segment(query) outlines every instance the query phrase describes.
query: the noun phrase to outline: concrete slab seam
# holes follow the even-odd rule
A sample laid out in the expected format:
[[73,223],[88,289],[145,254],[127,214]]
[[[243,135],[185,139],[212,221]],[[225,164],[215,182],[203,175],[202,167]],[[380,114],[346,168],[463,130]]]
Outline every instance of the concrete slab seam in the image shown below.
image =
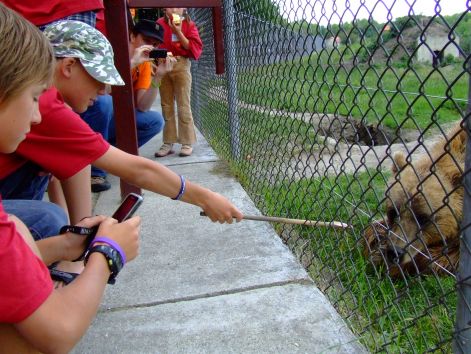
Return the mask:
[[285,281],[276,282],[268,284],[250,286],[242,288],[237,288],[229,290],[223,290],[211,293],[205,294],[195,295],[171,299],[152,302],[118,307],[111,307],[104,310],[101,309],[97,312],[102,313],[118,312],[132,309],[145,308],[174,303],[191,301],[195,300],[218,297],[219,296],[230,295],[247,292],[260,289],[271,288],[294,284],[303,285],[314,285],[312,279],[308,278],[299,278],[301,279],[296,279]]

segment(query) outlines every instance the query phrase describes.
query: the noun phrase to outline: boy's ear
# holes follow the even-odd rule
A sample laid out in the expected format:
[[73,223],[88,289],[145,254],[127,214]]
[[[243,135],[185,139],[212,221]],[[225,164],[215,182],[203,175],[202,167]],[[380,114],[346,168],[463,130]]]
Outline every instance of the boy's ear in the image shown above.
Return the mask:
[[66,78],[71,78],[72,74],[72,71],[73,67],[76,63],[77,59],[73,58],[64,58],[59,61],[58,62],[60,73]]

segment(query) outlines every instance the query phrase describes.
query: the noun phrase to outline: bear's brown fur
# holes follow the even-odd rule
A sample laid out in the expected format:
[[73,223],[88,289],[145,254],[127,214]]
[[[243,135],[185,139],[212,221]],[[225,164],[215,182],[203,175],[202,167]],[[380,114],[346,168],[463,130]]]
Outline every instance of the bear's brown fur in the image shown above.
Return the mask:
[[418,161],[408,162],[403,152],[394,154],[393,174],[386,189],[386,218],[372,223],[366,229],[364,235],[366,243],[364,252],[374,265],[383,265],[392,277],[398,277],[404,274],[417,274],[434,272],[441,274],[449,272],[454,273],[458,264],[459,252],[460,225],[462,218],[463,196],[462,174],[464,167],[467,133],[458,123],[447,135],[439,140]]

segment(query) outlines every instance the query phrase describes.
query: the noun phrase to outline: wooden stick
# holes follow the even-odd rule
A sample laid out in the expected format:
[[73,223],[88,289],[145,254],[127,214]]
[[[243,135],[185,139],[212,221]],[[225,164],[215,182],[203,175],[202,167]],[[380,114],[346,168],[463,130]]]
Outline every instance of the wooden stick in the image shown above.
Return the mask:
[[[279,217],[275,217],[259,215],[243,215],[243,219],[249,220],[260,221],[278,222],[282,223],[302,225],[306,226],[323,227],[329,227],[342,229],[346,229],[352,227],[345,223],[337,221],[330,221],[332,222],[309,220],[295,219]],[[202,216],[207,216],[203,211],[199,213]]]

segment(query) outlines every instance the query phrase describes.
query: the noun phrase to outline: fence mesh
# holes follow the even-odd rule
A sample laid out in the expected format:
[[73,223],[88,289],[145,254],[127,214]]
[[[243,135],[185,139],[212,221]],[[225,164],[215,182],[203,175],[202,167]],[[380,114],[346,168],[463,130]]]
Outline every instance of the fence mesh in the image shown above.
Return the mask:
[[[465,236],[460,258],[469,260],[470,246],[466,244],[468,223],[463,221],[463,203],[469,205],[466,156],[471,25],[470,3],[462,1],[455,15],[446,15],[443,1],[410,2],[406,1],[314,1],[224,0],[224,17],[226,74],[216,76],[215,71],[211,10],[190,10],[204,43],[204,55],[193,66],[192,108],[197,126],[220,156],[228,161],[233,171],[263,214],[301,219],[345,222],[350,228],[274,225],[281,238],[299,259],[365,347],[374,352],[470,352],[467,329],[470,313],[469,275],[464,266],[458,272],[461,234]],[[418,2],[429,7],[420,9]]]

